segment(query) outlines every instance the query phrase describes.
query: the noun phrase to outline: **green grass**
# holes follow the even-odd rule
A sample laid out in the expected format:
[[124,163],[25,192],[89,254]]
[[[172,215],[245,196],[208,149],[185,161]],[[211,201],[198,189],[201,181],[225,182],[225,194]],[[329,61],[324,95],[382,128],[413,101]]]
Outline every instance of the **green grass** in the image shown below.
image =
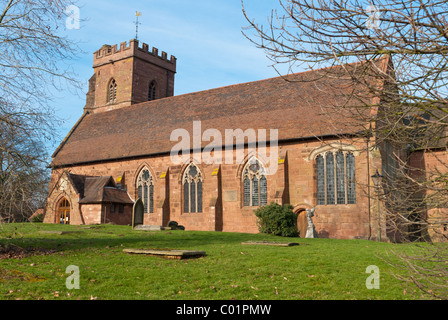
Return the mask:
[[[0,246],[15,245],[28,248],[43,248],[57,250],[53,254],[28,256],[21,259],[0,259],[0,299],[95,299],[106,300],[116,299],[211,300],[219,299],[268,300],[327,299],[412,299],[409,287],[405,293],[403,283],[392,276],[392,268],[380,258],[394,244],[357,240],[283,238],[260,234],[187,231],[134,231],[128,226],[101,225],[92,227],[63,225],[33,224],[0,224]],[[125,254],[123,248],[180,249],[206,251],[206,256],[197,259],[173,260],[152,256]],[[366,280],[369,275],[365,273],[368,265],[377,265],[380,271],[380,289],[366,289]],[[69,265],[79,266],[80,289],[66,289],[66,279],[70,274],[64,273]],[[242,245],[242,241],[263,241],[300,242],[299,246],[281,247]],[[76,233],[60,234],[42,233],[46,231],[81,231]]]

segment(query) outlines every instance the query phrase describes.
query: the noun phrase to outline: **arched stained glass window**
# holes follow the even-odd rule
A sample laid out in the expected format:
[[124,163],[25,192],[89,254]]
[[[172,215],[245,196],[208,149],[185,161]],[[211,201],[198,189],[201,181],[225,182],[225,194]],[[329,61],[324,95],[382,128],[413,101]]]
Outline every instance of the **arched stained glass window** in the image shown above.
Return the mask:
[[148,211],[148,185],[146,184],[144,184],[143,202],[144,204],[144,212],[147,213]]
[[137,179],[138,198],[142,199],[144,206],[144,213],[154,213],[154,203],[153,199],[154,195],[154,187],[153,178],[150,172],[147,168],[143,168],[140,173]]
[[316,158],[317,176],[317,204],[322,205],[326,204],[325,179],[325,166],[324,159],[322,155],[318,155]]
[[199,180],[197,183],[197,212],[202,212],[202,180]]
[[334,170],[334,158],[333,153],[327,153],[326,156],[326,182],[327,200],[327,204],[334,204],[335,202],[335,191]]
[[244,206],[250,206],[251,204],[251,182],[248,175],[247,174],[244,178],[243,182],[244,202]]
[[265,175],[265,170],[262,164],[255,158],[250,158],[243,170],[243,176],[242,174],[243,184],[243,202],[244,206],[262,206],[267,205],[267,179]]
[[355,159],[353,154],[349,153],[346,158],[347,172],[347,203],[350,204],[355,204],[356,202],[356,192],[355,171]]
[[352,152],[341,150],[336,151],[328,151],[322,154],[319,154],[316,158],[317,196],[317,205],[334,204],[356,204],[356,198],[355,165],[355,158]]
[[191,163],[186,169],[183,176],[184,200],[184,212],[187,213],[202,212],[202,188],[203,180],[202,175],[199,169],[195,164]]
[[189,212],[190,210],[190,183],[186,180],[185,179],[183,186],[184,184],[184,212]]
[[196,209],[197,202],[196,199],[196,183],[194,180],[190,182],[190,212],[197,212]]
[[260,203],[265,204],[263,205],[267,204],[267,180],[265,176],[262,176],[260,179]]
[[343,152],[340,151],[336,153],[336,177],[337,199],[337,203],[340,204],[345,204],[346,202],[345,191],[346,187],[345,182],[345,175],[344,168],[345,170],[344,160],[344,156]]
[[138,185],[138,198],[140,199],[144,198],[143,197],[142,185]]

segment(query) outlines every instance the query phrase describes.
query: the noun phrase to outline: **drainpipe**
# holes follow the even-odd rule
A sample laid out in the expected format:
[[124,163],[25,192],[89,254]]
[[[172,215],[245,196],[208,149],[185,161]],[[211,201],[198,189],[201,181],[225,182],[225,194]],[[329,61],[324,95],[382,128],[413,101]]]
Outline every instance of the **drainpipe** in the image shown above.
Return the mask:
[[82,225],[85,225],[85,223],[83,215],[81,208],[82,206],[79,202],[81,199],[80,195],[78,198],[78,207],[79,213],[82,223]]
[[368,200],[368,213],[369,229],[368,240],[371,240],[371,234],[372,230],[371,223],[371,205],[370,180],[370,154],[369,149],[370,131],[369,134],[366,139],[366,144],[367,168],[367,172]]
[[107,219],[106,214],[107,216],[107,206],[103,203],[101,203],[101,214],[104,218],[103,219],[103,224],[105,224],[107,220],[105,219]]

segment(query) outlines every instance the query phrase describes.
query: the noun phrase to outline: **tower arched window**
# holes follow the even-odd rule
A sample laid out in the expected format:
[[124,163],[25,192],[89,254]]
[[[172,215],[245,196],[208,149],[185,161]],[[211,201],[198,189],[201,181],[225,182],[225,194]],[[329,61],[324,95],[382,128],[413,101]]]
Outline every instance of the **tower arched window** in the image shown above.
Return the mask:
[[136,185],[138,192],[138,198],[142,199],[144,206],[144,213],[154,213],[154,180],[150,172],[147,168],[143,168],[138,176]]
[[334,204],[356,204],[355,167],[355,158],[353,153],[349,151],[339,150],[330,150],[316,156],[317,184],[317,205]]
[[116,79],[111,79],[109,83],[108,90],[107,102],[109,103],[113,103],[116,102],[117,94],[117,84],[115,80]]
[[151,101],[156,99],[157,97],[157,86],[155,81],[152,81],[149,86],[148,97],[148,101]]
[[203,181],[202,174],[199,169],[195,164],[191,163],[186,169],[184,173],[182,181],[183,187],[183,196],[184,212],[189,213],[202,212],[202,187]]
[[264,167],[256,158],[251,158],[244,167],[242,176],[243,188],[243,200],[244,206],[262,206],[267,205],[267,180]]

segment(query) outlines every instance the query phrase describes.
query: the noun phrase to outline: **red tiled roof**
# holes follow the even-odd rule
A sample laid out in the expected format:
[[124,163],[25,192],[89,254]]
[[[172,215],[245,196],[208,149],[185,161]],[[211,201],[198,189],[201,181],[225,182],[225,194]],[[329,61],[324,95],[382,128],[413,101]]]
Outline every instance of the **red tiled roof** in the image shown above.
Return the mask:
[[[360,104],[356,98],[346,98],[352,94],[361,98],[366,98],[362,90],[355,87],[351,81],[333,77],[317,77],[317,71],[310,71],[286,76],[229,86],[141,103],[106,112],[85,115],[53,155],[52,166],[59,166],[140,156],[169,152],[179,141],[170,141],[170,136],[173,130],[183,128],[192,133],[193,121],[201,120],[202,133],[209,128],[219,129],[224,139],[225,129],[266,129],[269,135],[269,129],[278,129],[278,140],[283,140],[358,132],[361,128],[360,124],[352,121],[348,122],[343,112],[329,115],[324,111],[324,107]],[[369,100],[375,97],[366,95]],[[211,142],[205,141],[203,147]]]
[[36,210],[28,219],[28,220],[32,220],[35,217],[41,214],[44,214],[45,213],[43,208],[40,208]]
[[85,204],[101,203],[108,202],[128,204],[132,204],[133,202],[126,190],[116,188],[111,176],[95,177],[70,174],[69,175],[72,181],[77,181],[76,186],[74,185],[77,190],[82,190],[82,193],[80,193],[81,199],[78,203]]

